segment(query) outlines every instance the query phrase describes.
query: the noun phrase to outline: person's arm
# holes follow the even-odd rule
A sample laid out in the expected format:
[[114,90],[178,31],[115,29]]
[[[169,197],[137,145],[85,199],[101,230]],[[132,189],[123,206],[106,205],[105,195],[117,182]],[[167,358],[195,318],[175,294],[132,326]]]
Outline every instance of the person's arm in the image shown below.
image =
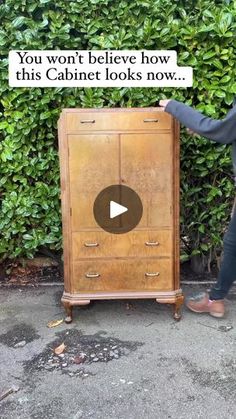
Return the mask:
[[232,109],[229,112],[223,120],[217,120],[210,118],[195,110],[193,108],[178,101],[170,99],[172,100],[161,100],[160,104],[164,109],[164,110],[172,115],[188,128],[194,132],[200,135],[210,139],[218,143],[227,144],[231,143],[236,140],[236,106]]

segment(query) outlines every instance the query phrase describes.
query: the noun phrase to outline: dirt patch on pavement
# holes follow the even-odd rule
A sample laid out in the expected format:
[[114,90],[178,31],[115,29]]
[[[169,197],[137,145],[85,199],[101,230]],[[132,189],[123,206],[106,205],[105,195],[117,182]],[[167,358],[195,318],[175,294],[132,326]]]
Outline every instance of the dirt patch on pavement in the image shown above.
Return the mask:
[[[86,335],[76,329],[71,329],[57,333],[57,338],[48,344],[44,351],[30,360],[24,363],[24,371],[31,374],[39,370],[48,372],[56,370],[61,370],[63,374],[67,374],[70,376],[79,376],[83,378],[94,374],[90,371],[86,371],[84,367],[87,365],[95,363],[107,363],[128,355],[144,344],[140,342],[123,341],[113,337],[108,337],[105,332],[100,332],[93,335]],[[53,350],[63,343],[65,346],[65,350],[61,353],[57,355]]]
[[28,343],[40,338],[40,337],[36,332],[36,331],[32,326],[25,323],[20,323],[11,328],[9,331],[5,333],[0,335],[0,343],[1,343],[9,347],[18,348],[16,347],[24,346]]

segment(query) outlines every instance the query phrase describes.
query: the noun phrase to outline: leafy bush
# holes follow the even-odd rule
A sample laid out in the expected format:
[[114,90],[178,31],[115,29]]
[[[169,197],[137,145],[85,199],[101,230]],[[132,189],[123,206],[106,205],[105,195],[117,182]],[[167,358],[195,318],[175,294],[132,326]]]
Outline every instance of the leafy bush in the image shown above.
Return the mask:
[[[57,143],[57,120],[63,107],[135,107],[156,106],[160,98],[171,97],[194,106],[209,116],[222,119],[231,107],[236,90],[235,72],[236,52],[235,46],[236,12],[235,1],[222,1],[200,0],[196,1],[142,0],[79,0],[75,1],[33,0],[7,0],[0,3],[0,17],[1,21],[0,38],[1,59],[0,66],[2,77],[0,88],[0,194],[1,202],[0,225],[1,232],[0,253],[2,259],[23,256],[32,257],[42,245],[57,251],[61,249],[61,229],[59,167]],[[193,88],[93,88],[12,88],[8,86],[8,51],[12,49],[175,49],[178,54],[178,65],[193,66],[194,74]],[[190,137],[181,129],[181,235],[186,246],[182,252],[182,259],[197,253],[210,255],[214,260],[216,251],[220,248],[223,232],[228,222],[234,193],[229,147],[215,144],[205,139]]]

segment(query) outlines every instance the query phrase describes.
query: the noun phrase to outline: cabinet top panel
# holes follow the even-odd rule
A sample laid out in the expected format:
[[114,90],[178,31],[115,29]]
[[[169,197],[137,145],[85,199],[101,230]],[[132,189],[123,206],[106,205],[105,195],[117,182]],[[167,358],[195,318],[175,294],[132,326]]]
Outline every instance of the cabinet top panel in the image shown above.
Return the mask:
[[65,113],[82,112],[99,112],[97,113],[104,112],[159,112],[164,113],[163,109],[160,107],[136,107],[124,108],[126,107],[118,108],[114,108],[105,107],[101,108],[63,108],[61,114]]

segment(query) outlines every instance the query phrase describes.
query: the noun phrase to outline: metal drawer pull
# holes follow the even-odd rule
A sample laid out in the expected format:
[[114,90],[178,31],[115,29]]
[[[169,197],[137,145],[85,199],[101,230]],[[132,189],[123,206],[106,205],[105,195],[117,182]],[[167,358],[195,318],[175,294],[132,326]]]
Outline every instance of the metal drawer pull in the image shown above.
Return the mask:
[[145,276],[149,277],[153,277],[158,276],[161,274],[159,272],[151,273],[147,272],[146,271]]
[[84,120],[80,120],[80,123],[95,123],[95,120],[93,119],[86,119]]
[[147,118],[142,121],[146,122],[157,122],[160,120],[153,118]]
[[147,246],[158,246],[160,243],[158,241],[154,242],[150,242],[146,241],[145,244]]
[[96,278],[100,276],[100,274],[98,273],[87,273],[84,275],[88,278]]
[[84,245],[86,247],[98,247],[99,245],[100,244],[96,242],[92,243],[89,243],[85,242]]

